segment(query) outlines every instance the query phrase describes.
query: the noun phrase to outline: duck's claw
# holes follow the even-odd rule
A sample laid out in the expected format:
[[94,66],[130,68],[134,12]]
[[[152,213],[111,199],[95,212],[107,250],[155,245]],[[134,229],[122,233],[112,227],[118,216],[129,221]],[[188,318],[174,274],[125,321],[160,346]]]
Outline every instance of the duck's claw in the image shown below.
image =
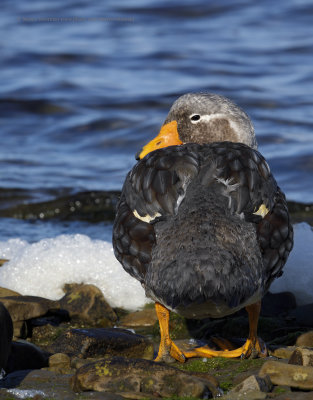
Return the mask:
[[158,354],[154,361],[159,362],[173,363],[176,360],[182,363],[186,362],[186,357],[183,351],[181,351],[177,345],[171,340],[164,343],[162,344],[160,343]]
[[257,357],[263,358],[267,356],[268,354],[266,346],[264,341],[260,338],[257,337],[253,340],[252,340],[248,338],[245,344],[244,344],[242,353],[240,357],[243,359],[251,358],[249,359],[259,358]]

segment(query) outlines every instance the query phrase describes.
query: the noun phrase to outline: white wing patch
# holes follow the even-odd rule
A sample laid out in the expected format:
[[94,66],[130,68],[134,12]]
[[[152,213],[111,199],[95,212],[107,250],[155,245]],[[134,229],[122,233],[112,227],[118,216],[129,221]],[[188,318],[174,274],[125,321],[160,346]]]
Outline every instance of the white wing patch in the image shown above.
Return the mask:
[[268,214],[269,210],[265,205],[266,204],[261,204],[261,205],[257,211],[252,214],[257,215],[258,215],[262,217],[263,218]]
[[142,220],[144,222],[149,223],[153,221],[156,218],[161,216],[161,214],[157,212],[152,216],[151,216],[148,214],[144,216],[140,216],[137,210],[133,210],[133,213],[136,218]]

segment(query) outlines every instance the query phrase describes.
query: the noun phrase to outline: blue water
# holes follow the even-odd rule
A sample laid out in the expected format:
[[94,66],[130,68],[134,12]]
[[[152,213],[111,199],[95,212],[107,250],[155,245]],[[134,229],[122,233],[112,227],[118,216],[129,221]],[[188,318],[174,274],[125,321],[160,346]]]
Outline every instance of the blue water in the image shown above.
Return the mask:
[[[0,191],[7,188],[6,195],[12,191],[12,201],[23,203],[49,200],[61,196],[87,190],[120,190],[126,173],[135,162],[134,155],[140,147],[157,133],[172,102],[180,95],[189,91],[211,91],[228,96],[245,109],[254,122],[260,150],[265,156],[288,199],[308,203],[313,202],[313,37],[312,29],[313,3],[308,0],[251,1],[247,0],[184,1],[136,0],[108,1],[95,4],[78,0],[26,2],[22,0],[2,0],[0,22],[0,117]],[[88,228],[84,225],[57,223],[46,225],[40,221],[38,229],[24,221],[1,219],[1,238],[18,237],[32,241],[66,232],[89,229],[93,237],[104,238],[103,227],[100,223]],[[22,194],[16,200],[17,190]]]

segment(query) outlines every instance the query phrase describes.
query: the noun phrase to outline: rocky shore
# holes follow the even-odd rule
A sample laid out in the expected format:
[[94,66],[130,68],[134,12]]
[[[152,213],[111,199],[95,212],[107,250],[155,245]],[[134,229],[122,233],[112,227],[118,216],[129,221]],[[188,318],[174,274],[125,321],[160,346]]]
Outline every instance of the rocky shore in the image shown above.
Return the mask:
[[[0,287],[0,369],[2,373],[0,383],[0,399],[113,399],[149,399],[164,398],[169,399],[192,398],[253,399],[313,399],[313,305],[298,306],[292,293],[268,294],[264,299],[258,334],[266,341],[270,355],[265,359],[229,360],[220,358],[210,359],[192,359],[183,364],[176,362],[169,365],[152,361],[158,345],[159,335],[158,324],[152,304],[140,311],[129,313],[122,309],[112,309],[98,288],[92,285],[73,285],[64,286],[64,296],[58,301],[32,296],[24,296]],[[173,314],[170,321],[172,336],[183,349],[206,343],[218,349],[214,337],[228,338],[235,347],[241,345],[248,330],[246,313],[242,311],[229,317],[217,320],[209,319],[203,321],[187,320]]]

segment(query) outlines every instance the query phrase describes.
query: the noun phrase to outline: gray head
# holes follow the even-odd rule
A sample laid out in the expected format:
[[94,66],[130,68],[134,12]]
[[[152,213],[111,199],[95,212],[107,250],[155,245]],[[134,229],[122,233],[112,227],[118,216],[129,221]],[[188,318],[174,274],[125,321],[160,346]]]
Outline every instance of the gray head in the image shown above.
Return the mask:
[[247,114],[239,107],[227,98],[216,94],[206,93],[189,93],[180,97],[174,102],[164,123],[164,125],[172,121],[177,121],[177,129],[180,140],[184,143],[190,142],[204,144],[219,141],[231,141],[244,143],[253,148],[257,149],[257,144],[253,126]]

